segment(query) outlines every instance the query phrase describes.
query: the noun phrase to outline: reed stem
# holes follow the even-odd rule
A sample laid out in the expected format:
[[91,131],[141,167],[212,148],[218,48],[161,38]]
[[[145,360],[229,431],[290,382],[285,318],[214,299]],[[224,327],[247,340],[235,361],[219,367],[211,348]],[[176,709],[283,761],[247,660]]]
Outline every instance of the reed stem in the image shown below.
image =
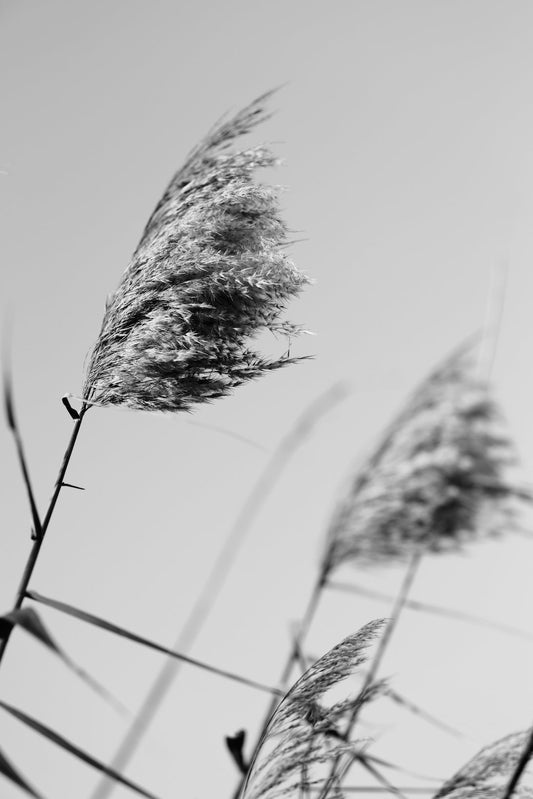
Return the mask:
[[[65,451],[46,514],[39,530],[35,530],[35,536],[15,597],[13,610],[17,610],[21,607],[43,544],[46,533],[63,486],[63,482],[80,430],[86,408],[83,406],[77,419],[74,424],[69,442]],[[0,664],[4,655],[10,636],[11,631],[7,631],[0,643]]]

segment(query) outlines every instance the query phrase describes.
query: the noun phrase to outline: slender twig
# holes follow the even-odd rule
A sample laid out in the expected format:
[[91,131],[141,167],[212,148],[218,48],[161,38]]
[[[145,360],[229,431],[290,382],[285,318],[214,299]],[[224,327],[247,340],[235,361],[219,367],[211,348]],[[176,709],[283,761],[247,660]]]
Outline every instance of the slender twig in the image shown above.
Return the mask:
[[[260,509],[273,489],[290,458],[305,439],[317,420],[348,394],[345,384],[339,383],[331,387],[310,405],[303,413],[275,450],[243,506],[231,529],[198,597],[195,602],[184,625],[176,638],[172,648],[184,653],[188,652],[199,634],[231,571],[233,564]],[[138,713],[112,759],[112,767],[117,770],[123,770],[133,754],[180,668],[180,663],[169,659],[164,664],[144,700]],[[104,778],[100,781],[90,799],[107,799],[115,787],[112,782]],[[276,706],[278,699],[271,703]]]
[[[16,593],[13,610],[17,610],[21,607],[49,525],[58,499],[63,486],[63,482],[78,436],[86,408],[83,406],[77,419],[74,424],[69,442],[65,451],[46,514],[40,526],[40,534],[35,537]],[[5,636],[0,642],[0,663],[10,638],[10,631],[7,631]]]
[[[478,626],[493,629],[506,634],[526,639],[533,640],[533,633],[527,631],[502,622],[498,622],[485,617],[434,604],[413,599],[407,599],[405,603],[406,609],[432,614]],[[394,597],[388,594],[364,587],[340,581],[333,580],[326,583],[326,587],[335,590],[348,592],[385,602],[392,602]]]
[[518,762],[510,778],[503,795],[502,799],[510,799],[512,796],[529,762],[533,756],[533,728],[532,728],[528,739]]
[[302,764],[301,769],[301,779],[299,789],[300,799],[309,799],[310,786],[309,779],[309,770],[307,760],[310,757],[313,746],[313,737],[311,737],[308,745],[307,752],[306,756]]

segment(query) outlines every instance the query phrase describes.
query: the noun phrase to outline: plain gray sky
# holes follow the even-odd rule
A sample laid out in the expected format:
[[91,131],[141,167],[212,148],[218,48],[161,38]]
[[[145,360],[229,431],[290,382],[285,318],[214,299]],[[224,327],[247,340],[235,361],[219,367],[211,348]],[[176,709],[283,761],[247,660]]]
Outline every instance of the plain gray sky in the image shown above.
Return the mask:
[[[44,509],[71,426],[59,396],[80,391],[84,360],[97,336],[107,294],[114,290],[148,216],[174,170],[215,120],[273,86],[288,83],[271,102],[276,114],[252,139],[271,142],[286,164],[271,178],[288,187],[282,203],[296,239],[293,258],[316,281],[290,309],[289,317],[318,333],[297,343],[298,352],[315,354],[314,360],[269,376],[194,414],[194,420],[237,433],[272,449],[307,404],[334,381],[346,377],[353,387],[352,397],[327,418],[295,459],[260,517],[193,655],[274,683],[289,643],[289,623],[299,617],[312,583],[328,519],[345,479],[412,388],[443,355],[483,323],[491,270],[508,264],[507,296],[493,376],[528,478],[533,466],[531,353],[533,348],[533,5],[527,0],[444,0],[244,1],[6,2],[0,3],[0,97],[1,287],[2,308],[11,320],[17,406],[39,499]],[[87,491],[63,494],[31,586],[164,642],[172,642],[231,523],[266,462],[267,453],[221,433],[189,424],[190,418],[95,408],[88,416],[68,477]],[[384,667],[395,687],[471,735],[456,741],[391,708],[375,724],[376,753],[421,771],[445,777],[485,742],[529,724],[533,718],[532,643],[407,613]],[[224,749],[223,736],[258,723],[266,702],[260,694],[184,668],[128,774],[161,796],[229,796],[237,774]],[[0,673],[0,696],[60,730],[103,760],[111,755],[127,724],[22,633],[15,635]],[[426,561],[413,594],[530,628],[532,544],[524,539],[511,538],[470,549],[467,555]],[[43,616],[66,651],[135,710],[160,666],[160,657],[43,609]],[[0,716],[0,746],[47,798],[88,797],[97,777],[89,770],[4,715]],[[28,513],[11,441],[4,427],[1,434],[1,524],[0,593],[3,607],[9,608],[28,549]],[[387,608],[368,601],[328,596],[311,635],[311,648],[318,654]],[[350,575],[361,583],[393,590],[400,573],[389,570]],[[2,782],[4,799],[18,797],[16,788]]]

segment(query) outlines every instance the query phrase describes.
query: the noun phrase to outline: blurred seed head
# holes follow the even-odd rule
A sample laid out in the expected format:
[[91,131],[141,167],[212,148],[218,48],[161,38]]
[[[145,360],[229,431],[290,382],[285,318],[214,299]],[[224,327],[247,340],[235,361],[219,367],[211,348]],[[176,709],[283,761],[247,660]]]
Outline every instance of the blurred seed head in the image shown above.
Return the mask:
[[485,382],[477,378],[471,346],[454,354],[423,383],[394,422],[377,449],[356,476],[348,493],[335,513],[330,526],[323,566],[324,574],[352,559],[375,562],[407,557],[419,543],[425,543],[430,551],[439,552],[457,548],[464,542],[499,532],[511,519],[512,499],[528,497],[527,493],[509,482],[507,473],[515,458],[511,444],[503,429],[501,416]]

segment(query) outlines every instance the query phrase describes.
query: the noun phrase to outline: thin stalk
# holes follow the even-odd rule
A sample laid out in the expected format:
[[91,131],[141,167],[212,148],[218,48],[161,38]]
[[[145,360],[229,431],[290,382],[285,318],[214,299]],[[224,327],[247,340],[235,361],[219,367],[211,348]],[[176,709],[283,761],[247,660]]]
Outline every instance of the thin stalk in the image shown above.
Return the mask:
[[[422,557],[428,546],[424,543],[416,548],[412,555],[405,574],[388,623],[376,649],[376,653],[365,678],[362,689],[363,695],[367,690],[373,684],[391,638],[396,628],[401,614],[405,606],[415,578],[419,568]],[[361,707],[357,705],[352,714],[353,720],[352,725],[355,721]]]
[[[184,654],[188,652],[196,640],[229,575],[238,554],[257,514],[274,487],[287,463],[319,418],[347,396],[348,390],[344,384],[338,382],[316,399],[303,413],[276,449],[238,515],[208,576],[205,583],[172,647]],[[111,762],[112,768],[119,771],[123,770],[135,752],[146,729],[151,722],[169,688],[179,671],[181,663],[168,659],[157,676]],[[90,799],[108,799],[115,787],[113,781],[103,778],[96,787]],[[272,703],[276,707],[277,699]]]
[[493,265],[491,269],[487,294],[484,319],[477,363],[477,370],[479,378],[487,382],[490,380],[495,358],[497,346],[501,328],[507,286],[508,268],[508,262],[504,261]]
[[[414,599],[408,599],[405,604],[406,609],[422,612],[448,618],[481,627],[485,627],[509,635],[533,641],[533,633],[516,627],[481,616]],[[352,593],[385,602],[390,602],[394,599],[391,595],[372,589],[340,581],[333,580],[327,582],[327,588]]]
[[[79,413],[79,418],[75,421],[69,442],[65,451],[47,511],[43,521],[40,526],[40,531],[35,531],[35,537],[16,593],[13,610],[17,610],[21,607],[43,544],[46,533],[62,488],[65,475],[76,443],[86,409],[84,405]],[[0,664],[9,640],[11,631],[8,631],[0,643]]]
[[41,603],[80,620],[86,623],[94,625],[113,634],[120,636],[135,643],[159,652],[200,669],[250,687],[282,697],[283,693],[281,690],[228,670],[211,665],[205,662],[165,647],[158,643],[112,623],[102,618],[86,612],[73,606],[45,596],[34,591],[27,591],[25,597]]
[[[399,591],[388,623],[377,647],[373,660],[367,673],[360,692],[360,697],[365,694],[374,682],[385,653],[398,623],[401,613],[404,608],[423,555],[429,545],[425,542],[417,547],[413,553]],[[338,756],[333,762],[329,776],[318,799],[326,799],[337,778],[337,770],[342,757]],[[358,703],[353,709],[343,735],[347,741],[355,724],[361,708],[364,703]],[[342,775],[346,774],[355,757],[349,756],[348,763],[342,771]]]
[[503,799],[510,799],[514,793],[514,791],[518,784],[530,760],[533,756],[533,727],[523,751],[517,764],[506,787]]

